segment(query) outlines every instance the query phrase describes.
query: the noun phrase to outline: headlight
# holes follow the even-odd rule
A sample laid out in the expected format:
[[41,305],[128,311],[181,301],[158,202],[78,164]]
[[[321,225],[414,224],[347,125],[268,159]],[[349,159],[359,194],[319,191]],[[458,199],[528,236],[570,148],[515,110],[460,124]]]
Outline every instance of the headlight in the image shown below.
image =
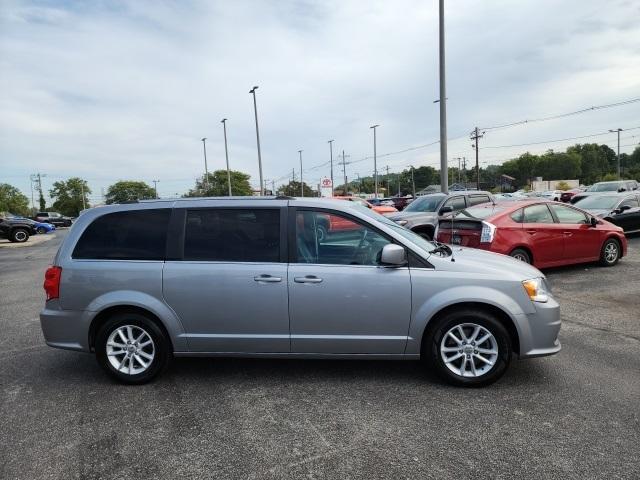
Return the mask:
[[491,243],[493,240],[496,228],[493,224],[483,221],[482,224],[482,229],[481,234],[480,243]]
[[522,282],[524,288],[530,299],[535,302],[547,302],[549,297],[549,293],[546,287],[545,283],[542,278],[538,277],[533,279],[526,280]]
[[404,226],[409,222],[406,220],[397,220],[396,223],[402,226]]

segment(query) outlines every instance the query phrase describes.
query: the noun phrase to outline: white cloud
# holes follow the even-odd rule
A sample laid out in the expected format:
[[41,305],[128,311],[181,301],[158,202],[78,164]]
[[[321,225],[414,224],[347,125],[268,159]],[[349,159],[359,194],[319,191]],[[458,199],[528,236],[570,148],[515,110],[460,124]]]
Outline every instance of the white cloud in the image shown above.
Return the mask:
[[[371,154],[371,124],[379,122],[379,152],[390,152],[438,139],[437,79],[437,1],[360,2],[354,1],[302,2],[143,2],[81,3],[4,2],[0,8],[0,181],[10,181],[27,192],[29,172],[48,172],[47,181],[76,174],[89,178],[94,194],[117,178],[160,179],[159,190],[164,195],[184,192],[203,170],[201,137],[207,136],[210,169],[224,166],[221,118],[228,118],[231,167],[249,172],[255,184],[258,178],[252,99],[247,90],[258,84],[258,102],[265,177],[270,180],[298,169],[297,149],[304,148],[305,167],[328,160],[328,139],[335,139],[336,152],[344,148],[352,161]],[[449,137],[465,135],[474,127],[537,117],[640,96],[640,30],[634,21],[640,12],[636,2],[578,1],[467,1],[447,2],[447,56]],[[482,142],[486,145],[525,143],[605,131],[610,128],[640,126],[640,103],[545,123],[492,132]],[[407,164],[437,164],[438,145],[381,160],[398,169]],[[469,140],[462,139],[449,144],[450,157],[473,156]],[[482,157],[497,162],[524,148],[481,151]],[[371,174],[372,161],[348,165],[348,176]],[[329,169],[308,172],[304,177],[315,181]],[[595,139],[613,144],[614,136]],[[548,146],[562,148],[571,142]]]

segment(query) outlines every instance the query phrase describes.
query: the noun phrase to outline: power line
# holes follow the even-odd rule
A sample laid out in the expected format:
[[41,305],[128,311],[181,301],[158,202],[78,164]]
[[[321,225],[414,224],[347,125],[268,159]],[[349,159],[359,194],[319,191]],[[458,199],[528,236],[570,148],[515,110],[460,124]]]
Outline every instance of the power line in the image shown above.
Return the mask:
[[[608,132],[604,132],[593,134],[573,137],[569,137],[561,139],[556,139],[536,142],[517,144],[507,145],[487,146],[481,148],[483,149],[490,149],[505,148],[518,147],[551,143],[567,141],[600,136],[606,135],[610,135],[610,132],[606,131]],[[640,126],[626,129],[624,130],[632,130],[640,128]]]
[[616,107],[638,102],[640,101],[640,98],[635,98],[609,104],[588,107],[575,111],[543,117],[518,121],[500,125],[485,127],[481,127],[482,130],[493,130],[506,128],[531,123],[541,122],[573,116],[592,111]]

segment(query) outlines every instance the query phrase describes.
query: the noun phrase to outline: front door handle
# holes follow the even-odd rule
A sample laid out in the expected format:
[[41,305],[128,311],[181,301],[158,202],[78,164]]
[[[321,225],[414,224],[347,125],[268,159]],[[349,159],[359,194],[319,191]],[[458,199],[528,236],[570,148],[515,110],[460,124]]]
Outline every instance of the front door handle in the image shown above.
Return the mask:
[[263,274],[258,276],[254,276],[254,281],[258,282],[269,283],[274,283],[281,282],[283,278],[279,277],[275,277],[267,274]]
[[570,231],[565,231],[563,232],[565,236],[572,236],[573,233]]
[[320,283],[324,280],[322,279],[312,275],[308,275],[304,277],[294,277],[294,282],[299,283]]
[[536,233],[538,231],[531,229],[526,231],[528,232],[527,233],[531,234],[532,235]]

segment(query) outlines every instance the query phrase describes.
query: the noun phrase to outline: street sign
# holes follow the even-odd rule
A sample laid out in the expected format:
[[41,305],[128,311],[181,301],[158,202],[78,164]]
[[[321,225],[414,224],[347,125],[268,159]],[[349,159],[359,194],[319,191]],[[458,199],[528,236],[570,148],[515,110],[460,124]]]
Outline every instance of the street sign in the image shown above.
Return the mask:
[[332,180],[329,178],[322,178],[320,183],[321,195],[323,197],[329,197],[333,196]]

